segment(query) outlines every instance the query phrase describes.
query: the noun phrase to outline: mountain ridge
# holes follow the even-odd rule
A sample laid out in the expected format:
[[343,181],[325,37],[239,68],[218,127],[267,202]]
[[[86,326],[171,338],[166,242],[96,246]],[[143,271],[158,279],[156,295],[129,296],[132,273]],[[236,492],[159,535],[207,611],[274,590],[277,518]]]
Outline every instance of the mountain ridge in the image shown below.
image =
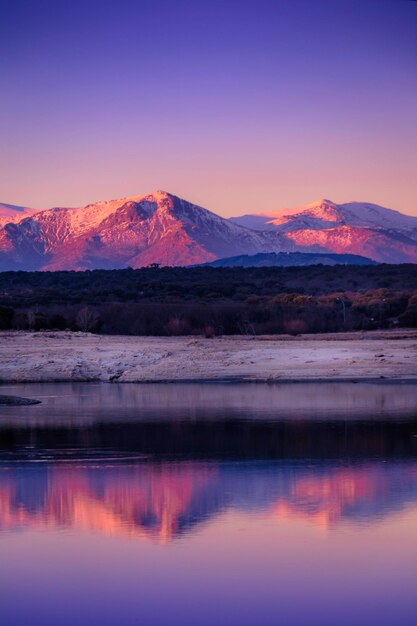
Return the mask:
[[140,267],[153,263],[168,265],[189,265],[208,261],[235,253],[249,253],[294,248],[294,244],[278,233],[261,233],[233,223],[207,210],[166,192],[159,191],[141,196],[132,196],[118,200],[95,203],[82,208],[55,208],[39,212],[15,224],[9,223],[0,230],[0,269],[37,269],[48,270],[71,269],[78,270],[100,268]]
[[331,252],[341,254],[355,254],[367,257],[379,262],[417,262],[417,217],[404,214],[394,210],[370,203],[353,202],[338,204],[326,199],[321,199],[311,204],[283,211],[261,214],[249,214],[238,217],[230,218],[233,222],[255,230],[279,232],[293,241],[297,248],[303,248],[312,252]]
[[167,192],[159,190],[151,193],[92,203],[82,207],[57,207],[38,211],[6,204],[0,205],[11,221],[0,225],[0,271],[13,270],[58,270],[115,269],[131,266],[137,268],[152,264],[180,266],[194,265],[236,256],[286,252],[350,254],[366,257],[378,262],[417,262],[417,218],[369,203],[352,203],[338,204],[326,199],[287,211],[264,214],[253,214],[228,219]]
[[347,223],[351,225],[368,226],[399,228],[403,227],[415,228],[417,233],[417,217],[371,203],[355,201],[337,204],[327,199],[320,199],[312,203],[291,208],[269,212],[248,214],[229,218],[233,222],[252,228],[258,228],[262,231],[266,228],[274,228],[278,226],[287,225],[291,227],[294,223],[298,224],[303,219],[317,220],[317,226],[320,219],[332,223]]
[[37,210],[32,208],[21,206],[5,203],[0,203],[0,228],[4,226],[8,223],[15,223],[24,219],[31,216],[37,212]]

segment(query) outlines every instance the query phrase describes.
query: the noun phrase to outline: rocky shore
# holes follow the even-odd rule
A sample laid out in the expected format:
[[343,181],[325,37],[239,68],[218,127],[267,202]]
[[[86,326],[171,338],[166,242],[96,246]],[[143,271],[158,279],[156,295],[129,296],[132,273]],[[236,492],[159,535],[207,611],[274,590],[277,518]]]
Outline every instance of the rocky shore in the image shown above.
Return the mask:
[[297,336],[223,337],[208,339],[197,337],[152,337],[108,336],[68,332],[0,332],[0,382],[51,382],[55,381],[154,382],[238,380],[247,381],[359,380],[417,380],[417,330],[400,330]]

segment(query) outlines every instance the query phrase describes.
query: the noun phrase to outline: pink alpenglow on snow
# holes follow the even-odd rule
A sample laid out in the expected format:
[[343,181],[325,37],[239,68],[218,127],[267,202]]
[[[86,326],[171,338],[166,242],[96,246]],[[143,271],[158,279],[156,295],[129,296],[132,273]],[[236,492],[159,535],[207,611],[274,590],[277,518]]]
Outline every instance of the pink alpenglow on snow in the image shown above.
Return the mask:
[[378,262],[398,263],[417,262],[417,218],[372,204],[364,203],[335,204],[329,200],[322,200],[307,206],[288,211],[263,214],[254,214],[228,219],[164,191],[158,191],[144,195],[131,196],[116,200],[98,202],[79,208],[55,208],[36,212],[29,209],[4,213],[5,224],[0,229],[0,270],[68,270],[137,268],[156,263],[167,266],[188,266],[234,256],[276,252],[339,253],[360,255]]

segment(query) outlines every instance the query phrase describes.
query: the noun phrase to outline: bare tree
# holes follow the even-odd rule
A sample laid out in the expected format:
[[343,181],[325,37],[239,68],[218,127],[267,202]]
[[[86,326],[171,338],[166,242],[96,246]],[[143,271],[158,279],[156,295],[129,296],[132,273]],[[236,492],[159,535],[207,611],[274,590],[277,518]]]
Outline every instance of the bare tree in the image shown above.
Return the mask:
[[27,322],[29,330],[34,330],[36,322],[36,314],[34,310],[30,309],[30,311],[29,309],[26,316],[27,318]]
[[76,317],[76,323],[79,329],[83,332],[88,332],[94,330],[98,323],[99,317],[95,311],[91,308],[87,306],[81,309],[78,313]]

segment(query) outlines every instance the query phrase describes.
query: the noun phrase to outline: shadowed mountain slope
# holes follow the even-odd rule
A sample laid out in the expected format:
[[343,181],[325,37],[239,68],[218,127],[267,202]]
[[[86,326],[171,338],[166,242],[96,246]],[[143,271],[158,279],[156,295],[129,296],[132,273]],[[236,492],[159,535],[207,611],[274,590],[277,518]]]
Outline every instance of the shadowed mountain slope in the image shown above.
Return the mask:
[[208,266],[219,267],[288,267],[295,266],[322,265],[375,265],[376,262],[362,256],[346,254],[318,253],[304,253],[298,252],[286,253],[259,253],[255,255],[243,255],[221,259],[204,264]]

